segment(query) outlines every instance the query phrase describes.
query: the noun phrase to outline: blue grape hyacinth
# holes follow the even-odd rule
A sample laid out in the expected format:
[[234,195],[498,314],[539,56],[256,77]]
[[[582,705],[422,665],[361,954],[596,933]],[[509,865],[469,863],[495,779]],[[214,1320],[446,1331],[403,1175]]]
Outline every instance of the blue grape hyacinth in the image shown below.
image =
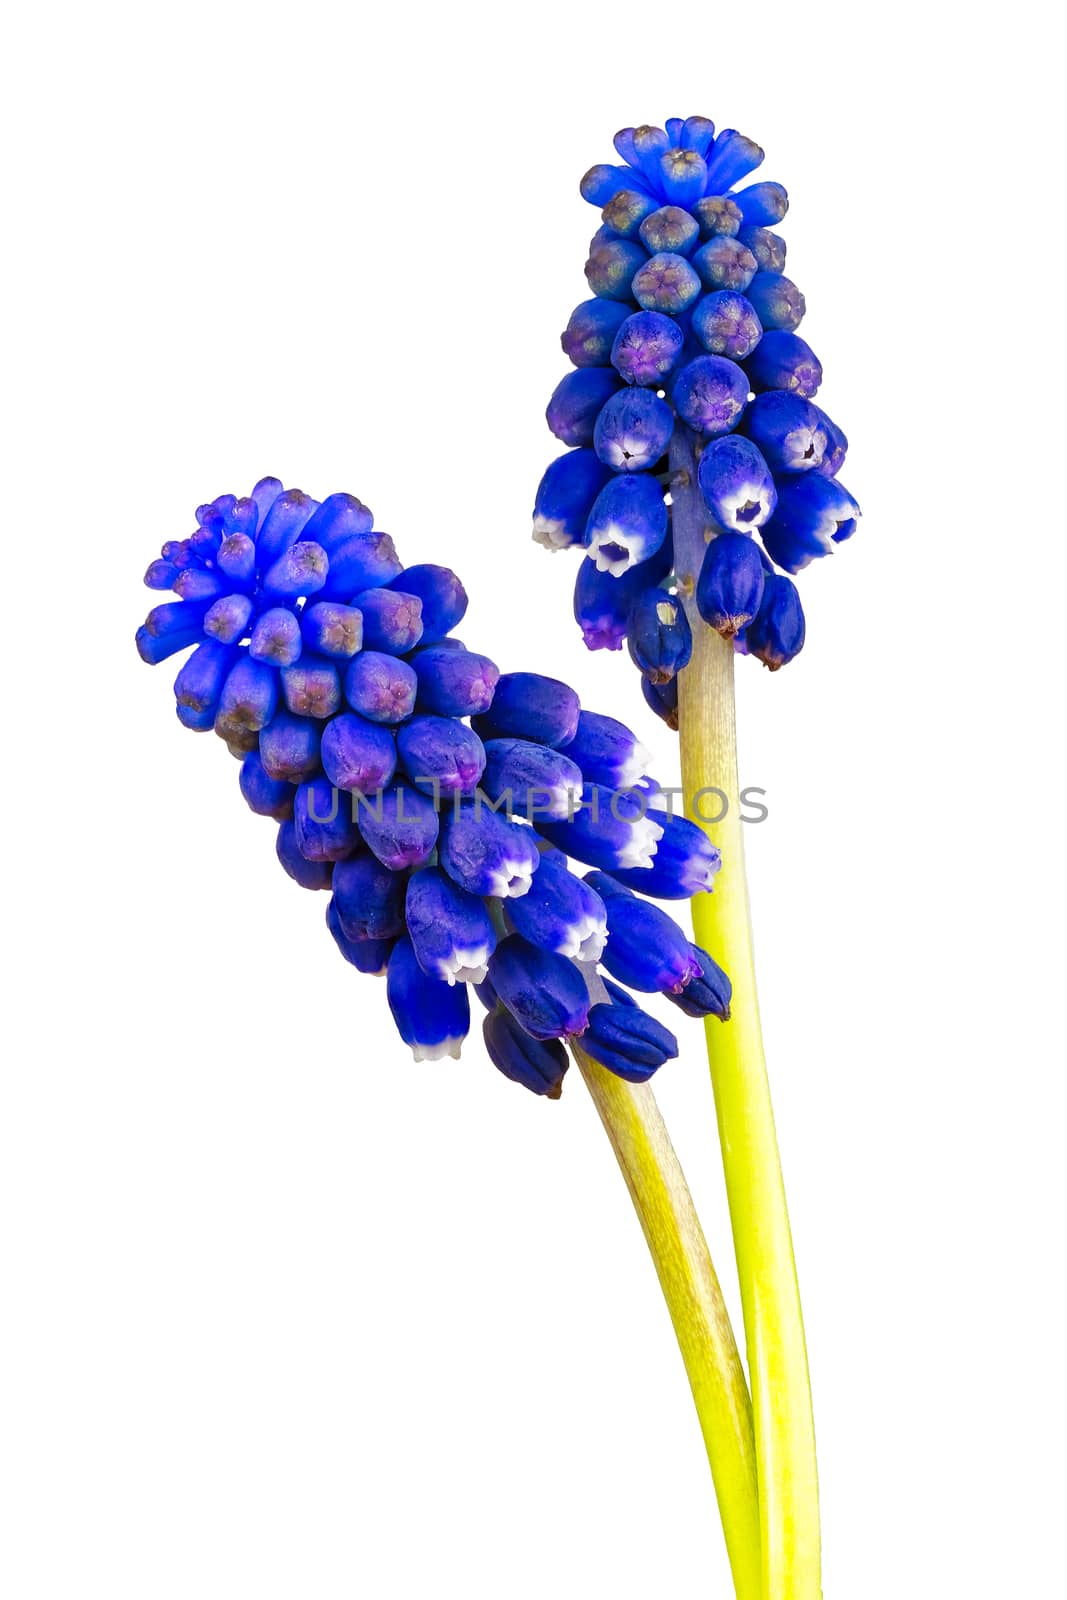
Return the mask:
[[[677,1040],[616,985],[600,988],[600,965],[639,992],[663,993],[690,1016],[729,1015],[730,982],[708,953],[692,946],[668,914],[632,892],[679,900],[711,889],[720,858],[700,830],[650,803],[659,791],[647,775],[648,753],[624,724],[584,709],[570,686],[537,673],[505,673],[452,636],[468,605],[459,577],[441,565],[404,566],[363,503],[344,493],[319,501],[266,477],[243,499],[228,494],[198,508],[194,533],[166,544],[144,577],[148,587],[178,596],[157,604],[136,634],[139,653],[151,665],[184,653],[174,684],[178,720],[190,730],[217,733],[240,763],[240,790],[251,810],[277,823],[276,852],[282,867],[300,887],[327,892],[326,924],[342,956],[361,972],[386,976],[387,999],[399,1033],[418,1060],[457,1057],[470,1026],[470,985],[489,1007],[483,1030],[489,1057],[507,1077],[542,1095],[558,1096],[568,1059],[561,1042],[590,1035],[590,1053],[624,1078],[640,1081],[677,1053]],[[640,647],[661,662],[676,660],[679,646],[668,620],[652,611]],[[606,484],[614,476],[597,465],[592,477]],[[630,438],[624,419],[615,438]]]
[[549,549],[576,548],[585,555],[575,588],[574,613],[589,649],[619,649],[624,640],[643,675],[648,704],[673,723],[675,698],[666,687],[689,658],[684,636],[654,637],[672,586],[671,471],[668,456],[671,438],[684,432],[696,456],[707,552],[695,600],[700,619],[773,670],[794,659],[804,644],[804,617],[793,576],[852,537],[860,508],[836,477],[848,450],[844,432],[813,402],[823,377],[818,357],[796,330],[805,313],[804,295],[784,272],[787,245],[775,229],[787,211],[787,191],[776,182],[750,181],[764,154],[750,138],[696,116],[620,131],[613,140],[622,163],[596,165],[582,178],[581,195],[601,210],[602,225],[592,241],[585,273],[593,296],[575,308],[560,341],[575,370],[560,381],[547,408],[548,427],[569,450],[551,463],[536,491],[533,537]]

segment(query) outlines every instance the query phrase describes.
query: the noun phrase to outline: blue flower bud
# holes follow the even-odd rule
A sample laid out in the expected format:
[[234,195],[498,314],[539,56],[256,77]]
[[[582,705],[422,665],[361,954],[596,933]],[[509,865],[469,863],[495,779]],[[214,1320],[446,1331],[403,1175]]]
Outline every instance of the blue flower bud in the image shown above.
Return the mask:
[[240,585],[250,586],[254,583],[255,571],[256,549],[254,541],[245,533],[235,533],[226,537],[220,545],[216,559],[218,567],[229,578]]
[[220,574],[206,571],[202,568],[190,566],[184,570],[180,571],[174,585],[174,590],[184,600],[192,602],[202,601],[209,602],[227,593],[231,586]]
[[640,237],[650,255],[669,253],[687,256],[699,237],[699,225],[691,214],[677,205],[669,205],[653,212],[642,221],[639,228]]
[[751,622],[757,613],[763,596],[765,574],[759,550],[747,534],[724,531],[710,541],[705,551],[698,580],[696,597],[698,609],[703,619],[725,639],[732,639]]
[[287,712],[279,712],[260,733],[259,752],[265,769],[272,779],[296,785],[312,776],[319,770],[321,727],[317,720],[293,715]]
[[355,940],[348,937],[341,926],[332,896],[327,906],[326,919],[327,925],[341,954],[362,973],[375,976],[385,976],[394,940]]
[[559,383],[553,393],[546,411],[546,419],[553,434],[570,447],[592,445],[595,422],[601,408],[620,386],[620,379],[612,367],[589,367],[571,372]]
[[321,761],[328,779],[339,790],[372,795],[390,783],[396,768],[397,750],[392,734],[379,723],[369,722],[357,714],[345,712],[329,721],[321,735]]
[[537,829],[548,841],[566,854],[591,866],[610,872],[620,867],[643,868],[651,866],[663,828],[645,813],[645,806],[631,795],[612,791],[599,785],[586,783],[582,788],[580,806],[569,821],[543,820]]
[[788,197],[783,185],[771,182],[762,182],[750,186],[734,194],[733,198],[740,209],[745,225],[765,227],[772,226],[781,221],[788,209]]
[[822,367],[811,348],[797,335],[789,331],[771,330],[765,334],[747,362],[746,367],[754,390],[780,389],[810,399],[817,391],[822,379]]
[[422,634],[420,643],[425,645],[443,638],[461,621],[467,610],[468,598],[465,589],[456,574],[448,568],[432,564],[418,564],[402,570],[389,586],[418,597],[422,603]]
[[256,540],[257,564],[261,572],[266,570],[292,545],[297,542],[303,529],[318,506],[318,502],[298,489],[291,489],[275,497],[265,515]]
[[816,408],[798,395],[778,390],[770,390],[757,395],[748,407],[745,416],[745,432],[755,443],[774,473],[807,471],[820,466],[826,452],[828,439]]
[[329,557],[329,569],[321,597],[350,602],[355,595],[367,589],[389,586],[403,569],[390,536],[379,529],[351,535],[333,549]]
[[678,1040],[666,1027],[635,1004],[617,1004],[602,1001],[590,1008],[588,1028],[582,1037],[582,1051],[625,1081],[639,1083],[647,1081],[666,1060],[677,1058]]
[[685,817],[650,808],[648,814],[663,829],[651,866],[644,869],[615,869],[612,876],[626,888],[659,899],[688,899],[698,893],[713,891],[715,877],[721,868],[721,855],[702,828]]
[[243,594],[234,594],[221,597],[210,606],[204,618],[203,630],[207,635],[223,644],[235,644],[245,636],[253,610],[253,602],[250,596]]
[[550,551],[584,543],[586,523],[596,497],[612,472],[592,449],[584,448],[570,451],[552,462],[541,479],[536,495],[533,518],[533,539]]
[[606,572],[617,578],[636,565],[651,558],[662,545],[667,534],[668,516],[661,485],[651,475],[635,473],[617,476],[607,483],[598,496],[591,512],[587,526],[587,556],[601,572]]
[[404,931],[406,877],[385,868],[374,856],[363,854],[336,863],[332,879],[333,905],[341,929],[350,940],[392,940]]
[[410,716],[414,708],[419,682],[413,666],[390,655],[374,651],[364,651],[352,660],[345,672],[344,685],[345,696],[351,708],[373,722],[398,723]]
[[589,996],[584,977],[578,968],[566,958],[531,943],[518,934],[511,934],[501,941],[489,963],[489,976],[499,1000],[533,1039],[571,1038],[582,1034],[588,1024]]
[[760,533],[768,553],[777,565],[792,573],[800,571],[814,559],[831,553],[854,533],[860,513],[859,506],[842,484],[815,472],[782,483],[775,514]]
[[384,866],[395,872],[424,865],[430,857],[438,841],[439,818],[432,800],[418,790],[399,780],[389,788],[358,804],[359,829],[369,848]]
[[417,653],[412,662],[418,683],[417,703],[420,711],[446,716],[465,717],[485,711],[492,704],[500,670],[487,657],[466,651],[432,646]]
[[579,767],[565,755],[546,745],[516,738],[489,739],[484,745],[486,764],[481,788],[493,803],[505,802],[508,809],[534,823],[541,817],[566,817],[581,791],[583,779]]
[[426,867],[413,874],[407,885],[405,912],[407,927],[417,960],[425,973],[448,983],[481,983],[486,976],[487,964],[496,946],[496,934],[483,900],[458,886],[438,867]]
[[313,542],[299,541],[291,546],[273,563],[264,576],[263,584],[264,592],[290,599],[315,594],[324,586],[329,565],[328,557],[322,547]]
[[504,1006],[496,1005],[483,1020],[483,1038],[491,1061],[506,1077],[531,1091],[554,1100],[561,1096],[563,1079],[570,1062],[566,1051],[557,1039],[534,1040]]
[[143,580],[145,585],[151,589],[163,591],[170,590],[178,576],[179,568],[172,562],[165,559],[157,559],[150,563]]
[[659,164],[662,188],[668,200],[676,206],[691,206],[704,194],[707,177],[707,167],[703,157],[694,150],[680,149],[669,149],[661,155]]
[[306,606],[301,614],[300,623],[302,637],[308,649],[332,658],[346,659],[356,654],[361,647],[363,635],[361,611],[350,606],[326,601]]
[[747,293],[764,329],[791,332],[799,325],[805,313],[804,296],[792,281],[780,273],[760,272],[756,274],[749,286]]
[[737,426],[745,409],[749,392],[748,378],[740,366],[724,357],[708,355],[697,357],[679,371],[673,385],[673,400],[679,415],[696,431],[706,436],[728,432]]
[[581,705],[573,689],[561,681],[534,673],[508,673],[499,678],[491,707],[473,723],[481,739],[518,738],[557,748],[566,744],[574,737]]
[[652,758],[650,753],[627,727],[612,717],[583,710],[580,714],[574,738],[564,747],[564,753],[577,764],[586,782],[601,785],[609,789],[628,790],[646,774]]
[[280,676],[287,708],[295,715],[324,719],[333,715],[341,706],[341,678],[334,663],[324,658],[310,655],[304,652],[298,662],[282,669]]
[[348,493],[341,492],[329,495],[316,510],[301,531],[301,539],[317,542],[331,557],[349,538],[363,536],[373,529],[373,514],[358,498]]
[[764,158],[764,152],[755,142],[733,129],[722,130],[714,142],[707,160],[707,193],[723,194],[760,165]]
[[803,648],[805,637],[805,620],[798,592],[790,579],[776,574],[768,574],[765,579],[764,593],[759,612],[745,632],[746,653],[754,655],[773,671],[790,662]]
[[414,648],[422,638],[422,602],[417,596],[404,592],[399,588],[370,588],[353,597],[353,605],[362,617],[362,644],[363,648],[401,655]]
[[[714,123],[705,116],[694,115],[683,120],[676,140],[681,147],[694,149],[706,159],[713,142],[715,130]],[[671,119],[672,123],[679,119]]]
[[176,541],[166,541],[162,547],[161,556],[163,562],[173,566],[176,573],[195,563],[195,559],[190,546],[190,539]]
[[342,861],[359,847],[360,837],[353,815],[353,807],[349,797],[336,790],[324,777],[300,784],[294,798],[294,822],[297,848],[308,861]]
[[649,389],[631,388],[614,395],[600,411],[594,430],[594,448],[600,460],[616,472],[638,472],[652,468],[665,452],[673,430],[674,420],[670,407]]
[[294,819],[285,819],[279,826],[276,843],[276,849],[279,861],[289,876],[303,888],[311,890],[330,889],[334,862],[327,860],[307,860],[299,849]]
[[592,873],[586,879],[603,897],[607,914],[608,938],[601,960],[612,976],[629,988],[648,993],[678,994],[700,971],[700,966],[684,933],[666,912],[616,885],[614,890],[604,882],[604,873]]
[[419,715],[412,718],[398,729],[396,738],[397,750],[406,776],[415,786],[446,797],[473,793],[485,768],[486,757],[482,742],[472,728],[452,718]]
[[632,567],[618,577],[598,570],[593,561],[580,561],[574,589],[574,615],[588,650],[619,649],[625,636],[631,607],[638,594],[668,574],[672,564],[671,542],[669,537],[651,558]]
[[682,351],[684,340],[682,330],[673,319],[656,311],[644,311],[628,316],[619,329],[610,352],[611,362],[626,383],[647,386],[656,386],[674,367]]
[[596,296],[624,302],[631,299],[631,285],[636,273],[648,260],[646,251],[637,242],[622,238],[598,238],[592,240],[589,256],[585,265],[585,275],[590,288]]
[[250,751],[242,762],[239,781],[242,795],[253,812],[282,821],[292,815],[295,788],[291,783],[270,777],[258,751]]
[[540,862],[528,892],[521,897],[507,901],[506,920],[510,928],[532,943],[570,959],[595,963],[599,959],[606,940],[607,924],[603,902],[594,889],[570,871],[564,856],[557,850],[547,849],[541,853]]
[[696,300],[700,292],[700,281],[694,268],[682,255],[670,252],[661,252],[646,261],[633,278],[632,289],[633,295],[642,309],[671,314],[683,312]]
[[720,527],[732,531],[746,531],[763,525],[773,513],[777,500],[777,491],[771,471],[758,448],[749,440],[736,434],[715,439],[702,451],[698,468],[698,482],[707,508]]
[[174,683],[174,691],[178,705],[208,718],[207,727],[212,726],[224,686],[236,660],[236,652],[224,644],[206,641],[198,646],[180,668]]
[[707,195],[696,203],[692,209],[698,223],[701,237],[707,239],[718,236],[733,237],[737,235],[742,221],[740,209],[728,195]]
[[674,731],[678,731],[679,725],[678,692],[677,677],[662,685],[653,684],[649,679],[642,677],[641,682],[642,693],[647,705],[658,716]]
[[686,1016],[698,1018],[714,1015],[724,1022],[729,1019],[732,987],[729,977],[701,947],[691,943],[690,950],[700,970],[679,993],[672,993],[667,996]]
[[[662,192],[662,179],[661,158],[668,149],[670,141],[668,135],[660,128],[648,125],[642,125],[630,131],[629,139],[625,141],[628,153],[626,159],[633,162],[644,178],[649,191],[657,194]],[[616,135],[616,148],[620,149],[621,135]]]
[[142,627],[137,630],[136,643],[139,655],[146,664],[155,665],[199,641],[207,605],[179,601],[165,603],[152,609]]
[[814,407],[820,425],[826,436],[827,441],[823,458],[815,470],[822,476],[835,477],[843,465],[847,455],[848,441],[842,429],[820,408]]
[[657,209],[657,201],[646,193],[635,189],[620,189],[605,205],[602,212],[603,223],[616,235],[627,238],[634,238],[639,232],[641,222]]
[[756,260],[760,271],[775,273],[781,273],[785,266],[787,247],[785,239],[767,228],[752,226],[742,226],[737,235],[740,241],[752,254]]
[[459,1060],[462,1043],[469,1031],[470,1021],[469,999],[465,985],[451,985],[426,975],[418,964],[410,938],[402,937],[396,943],[389,958],[387,973],[387,1000],[400,1036],[411,1047],[415,1061],[433,1061],[448,1057]]
[[302,649],[299,621],[293,611],[282,607],[274,607],[265,611],[257,620],[252,629],[249,648],[250,657],[266,664],[284,667],[292,665],[299,659]]
[[275,477],[267,476],[257,482],[253,488],[250,497],[256,509],[257,515],[257,525],[262,528],[266,518],[274,503],[284,492],[282,482]]
[[597,164],[584,175],[580,184],[580,192],[583,198],[593,205],[603,207],[616,195],[633,184],[635,175],[625,168],[606,164]]
[[562,348],[575,367],[604,367],[609,363],[611,349],[616,333],[629,314],[629,309],[626,304],[602,298],[594,298],[579,305],[572,314],[561,338]]
[[681,602],[663,587],[652,587],[638,597],[631,611],[627,634],[629,653],[636,666],[654,683],[664,683],[673,678],[689,661],[692,651],[691,631]]
[[694,308],[691,325],[695,336],[709,353],[731,357],[735,362],[743,359],[759,346],[762,332],[760,321],[750,301],[739,293],[723,290],[703,297]]
[[755,256],[738,238],[717,234],[693,255],[693,266],[705,288],[712,291],[721,290],[745,291],[756,275],[757,263]]
[[533,876],[539,865],[539,854],[535,835],[529,827],[500,815],[477,800],[449,808],[442,818],[440,865],[460,887],[475,895],[515,899],[528,892]]
[[278,676],[272,668],[242,655],[227,676],[219,699],[215,727],[221,738],[231,740],[244,733],[256,733],[270,722],[277,706],[278,690]]

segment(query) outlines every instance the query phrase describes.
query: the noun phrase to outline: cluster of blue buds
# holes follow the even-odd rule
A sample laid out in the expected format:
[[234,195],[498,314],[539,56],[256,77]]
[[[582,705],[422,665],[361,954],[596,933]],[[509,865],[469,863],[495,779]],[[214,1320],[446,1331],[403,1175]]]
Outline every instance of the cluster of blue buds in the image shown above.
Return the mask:
[[[240,790],[253,812],[275,819],[279,861],[299,886],[329,893],[325,920],[342,956],[363,973],[386,975],[387,999],[399,1032],[418,1060],[457,1055],[470,1027],[469,984],[488,1006],[483,1032],[491,1059],[506,1075],[538,1093],[558,1096],[568,1061],[562,1042],[581,1036],[584,1051],[624,1078],[639,1082],[677,1052],[676,1039],[621,988],[666,995],[688,1016],[729,1015],[730,980],[664,911],[632,891],[675,900],[711,890],[720,857],[701,829],[673,813],[647,772],[648,754],[622,723],[583,709],[570,686],[535,673],[505,673],[452,636],[468,605],[459,577],[440,565],[403,566],[366,506],[347,493],[319,501],[267,477],[245,499],[226,494],[199,508],[191,537],[166,543],[144,581],[179,598],[156,605],[136,635],[140,655],[150,665],[187,652],[174,683],[178,720],[189,730],[217,732],[240,763]],[[603,986],[600,967],[618,981]]]
[[[785,189],[773,182],[742,183],[763,161],[763,150],[734,129],[716,134],[708,118],[693,117],[622,130],[613,141],[623,165],[595,165],[581,181],[582,197],[602,210],[603,224],[592,241],[585,273],[593,296],[575,308],[561,341],[574,368],[553,392],[546,414],[550,429],[569,449],[545,471],[534,504],[534,539],[552,550],[576,546],[585,554],[573,595],[575,615],[589,649],[627,647],[642,674],[647,701],[670,722],[676,707],[676,675],[691,656],[690,628],[673,576],[671,501],[683,490],[698,494],[707,545],[695,602],[701,619],[774,671],[794,658],[803,646],[806,625],[793,575],[852,536],[860,509],[836,477],[848,449],[844,433],[814,401],[823,376],[819,359],[797,331],[805,310],[804,295],[784,273],[786,244],[774,229],[788,209]],[[672,441],[682,435],[698,463],[698,485],[678,479],[670,461]]]

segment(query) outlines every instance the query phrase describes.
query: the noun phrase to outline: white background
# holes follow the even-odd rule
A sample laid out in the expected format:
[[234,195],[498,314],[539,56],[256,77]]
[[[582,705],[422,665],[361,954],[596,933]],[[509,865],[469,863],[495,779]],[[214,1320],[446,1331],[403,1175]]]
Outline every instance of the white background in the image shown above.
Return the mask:
[[[217,3],[22,7],[5,49],[4,732],[7,1049],[1,1127],[0,1588],[13,1600],[468,1596],[726,1596],[729,1587],[699,1434],[644,1244],[580,1080],[549,1105],[500,1079],[473,1040],[461,1065],[412,1066],[390,1027],[382,989],[337,959],[315,898],[276,868],[270,824],[246,812],[225,750],[175,724],[168,667],[141,667],[131,637],[151,602],[139,576],[164,539],[188,533],[197,503],[273,472],[319,496],[343,487],[368,500],[407,558],[455,564],[472,596],[463,638],[502,663],[570,677],[589,705],[631,719],[673,779],[674,739],[644,710],[623,657],[586,655],[569,618],[573,564],[529,542],[532,490],[555,445],[542,423],[595,216],[576,189],[619,125],[700,111],[757,137],[791,196],[788,269],[808,295],[807,335],[827,369],[821,399],[853,440],[845,479],[867,513],[856,540],[801,579],[810,632],[804,657],[776,677],[741,663],[742,780],[768,789],[771,818],[748,838],[773,1086],[807,1316],[821,1461],[828,1597],[1051,1595],[1061,1582],[1062,1390],[1062,804],[1052,780],[1062,745],[1062,245],[1053,241],[1063,186],[1047,147],[1059,94],[1034,7],[694,6],[300,7]],[[731,1298],[736,1301],[701,1030],[693,1024],[657,1088]]]

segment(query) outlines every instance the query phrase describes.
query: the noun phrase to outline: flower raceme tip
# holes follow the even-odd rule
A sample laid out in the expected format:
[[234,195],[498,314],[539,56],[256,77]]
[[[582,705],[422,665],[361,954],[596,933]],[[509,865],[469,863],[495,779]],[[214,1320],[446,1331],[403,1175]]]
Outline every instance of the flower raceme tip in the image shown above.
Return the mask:
[[[789,206],[781,184],[752,180],[764,157],[758,144],[732,128],[720,132],[703,116],[620,130],[614,141],[619,162],[594,165],[581,181],[581,194],[602,213],[585,272],[593,295],[578,304],[560,341],[574,369],[556,388],[546,414],[550,429],[569,451],[552,462],[537,489],[533,537],[550,549],[576,548],[582,554],[573,607],[587,647],[617,649],[626,641],[653,710],[673,722],[676,696],[668,686],[689,658],[683,637],[660,637],[655,626],[660,596],[677,590],[672,573],[671,508],[676,494],[697,495],[709,547],[699,617],[773,670],[794,659],[804,644],[803,609],[795,586],[763,582],[795,575],[851,538],[860,513],[855,499],[836,479],[848,449],[843,430],[813,402],[824,377],[818,356],[797,330],[806,313],[804,295],[785,271],[786,245],[777,229]],[[699,462],[696,485],[672,482],[667,449],[679,431],[689,437]],[[741,553],[736,536],[746,537],[753,553]]]

